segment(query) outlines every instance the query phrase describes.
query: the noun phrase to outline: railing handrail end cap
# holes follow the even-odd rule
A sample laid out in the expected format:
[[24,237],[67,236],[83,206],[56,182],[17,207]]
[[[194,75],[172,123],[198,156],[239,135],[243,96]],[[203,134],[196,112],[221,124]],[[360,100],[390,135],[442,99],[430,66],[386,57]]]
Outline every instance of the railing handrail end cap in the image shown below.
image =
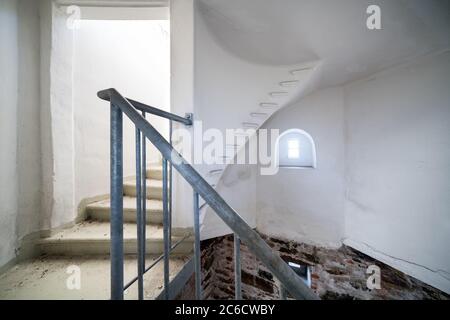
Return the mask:
[[114,88],[108,88],[110,89],[106,89],[99,91],[98,90],[97,96],[101,99],[108,101],[110,101],[111,95],[112,92],[116,92],[118,91]]

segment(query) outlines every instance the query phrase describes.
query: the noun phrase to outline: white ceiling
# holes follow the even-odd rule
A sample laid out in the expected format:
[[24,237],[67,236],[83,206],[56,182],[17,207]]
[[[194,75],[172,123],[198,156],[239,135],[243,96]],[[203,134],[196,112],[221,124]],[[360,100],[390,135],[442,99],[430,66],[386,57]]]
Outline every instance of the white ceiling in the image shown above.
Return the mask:
[[[199,10],[204,17],[208,27],[220,44],[227,50],[245,60],[260,64],[281,65],[297,64],[320,59],[323,63],[321,85],[334,85],[344,83],[373,73],[417,56],[449,48],[450,14],[450,1],[446,0],[199,0]],[[366,27],[367,7],[372,4],[378,4],[381,9],[382,30],[370,30]]]

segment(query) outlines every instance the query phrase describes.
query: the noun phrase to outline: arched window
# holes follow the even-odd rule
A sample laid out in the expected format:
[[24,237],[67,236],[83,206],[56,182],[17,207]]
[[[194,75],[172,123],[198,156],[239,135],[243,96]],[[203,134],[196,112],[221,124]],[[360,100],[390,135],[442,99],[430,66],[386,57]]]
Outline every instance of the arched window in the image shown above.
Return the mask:
[[316,168],[316,151],[315,144],[311,136],[305,131],[298,129],[291,129],[282,133],[278,139],[276,147],[276,151],[278,155],[278,166],[288,168]]

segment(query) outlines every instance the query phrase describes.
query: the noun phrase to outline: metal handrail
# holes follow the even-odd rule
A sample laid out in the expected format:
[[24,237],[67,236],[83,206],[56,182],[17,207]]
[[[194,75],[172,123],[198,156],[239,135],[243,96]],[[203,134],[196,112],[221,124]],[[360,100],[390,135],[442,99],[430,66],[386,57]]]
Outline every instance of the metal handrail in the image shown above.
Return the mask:
[[[133,105],[133,107],[141,111],[155,115],[184,124],[189,126],[192,125],[192,119],[188,116],[184,117],[150,106],[142,103],[128,98],[124,98]],[[110,101],[110,96],[107,91],[112,89],[109,89],[98,92],[98,97],[106,101]]]
[[199,208],[199,210],[201,210],[206,206],[209,204],[206,202],[202,204]]
[[[200,195],[205,201],[251,251],[275,276],[294,299],[304,299],[317,300],[318,298],[315,294],[279,256],[270,247],[240,216],[208,183],[170,144],[147,120],[136,111],[134,105],[113,88],[99,91],[98,96],[103,99],[111,102],[111,164],[111,222],[115,221],[115,226],[111,225],[111,261],[111,273],[112,277],[123,271],[123,265],[118,265],[118,261],[123,253],[123,247],[114,250],[113,245],[120,246],[120,241],[113,240],[114,230],[119,238],[123,236],[120,223],[124,222],[121,217],[114,217],[114,213],[120,216],[122,210],[121,190],[123,181],[118,175],[122,173],[122,112],[126,114],[129,118],[142,133],[161,153],[164,159],[170,162],[179,173],[191,186],[196,194]],[[118,279],[121,283],[114,283],[115,279],[112,278],[112,297],[123,298],[118,290],[123,288],[123,274]],[[118,140],[119,146],[115,145],[114,139]],[[117,126],[118,133],[114,131],[114,126]]]

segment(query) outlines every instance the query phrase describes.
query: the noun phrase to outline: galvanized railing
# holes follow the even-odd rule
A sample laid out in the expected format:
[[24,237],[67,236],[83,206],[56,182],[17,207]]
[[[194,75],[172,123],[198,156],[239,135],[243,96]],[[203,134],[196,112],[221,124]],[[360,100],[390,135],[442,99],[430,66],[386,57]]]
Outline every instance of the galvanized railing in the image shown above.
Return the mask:
[[[171,213],[172,207],[171,192],[172,170],[168,171],[168,164],[177,171],[193,188],[194,202],[194,266],[196,299],[202,299],[201,272],[199,197],[201,197],[234,232],[235,244],[234,248],[235,260],[235,299],[242,299],[241,287],[240,242],[245,243],[251,252],[268,268],[281,283],[283,295],[286,290],[294,299],[319,299],[313,292],[302,280],[265,242],[225,201],[215,190],[171,145],[172,137],[172,120],[187,125],[192,125],[192,117],[181,117],[124,97],[114,89],[99,91],[98,96],[102,99],[110,101],[111,111],[111,267],[111,299],[123,299],[124,290],[138,280],[138,298],[143,300],[143,274],[160,261],[164,259],[164,286],[165,298],[169,299],[169,259],[170,253],[180,242],[171,246]],[[136,167],[138,250],[138,276],[124,287],[123,266],[123,134],[122,129],[123,113],[133,122],[136,128]],[[147,138],[163,156],[163,221],[164,253],[148,267],[145,266],[145,225],[146,155],[145,144]],[[144,117],[147,112],[170,120],[170,143],[165,139]]]

